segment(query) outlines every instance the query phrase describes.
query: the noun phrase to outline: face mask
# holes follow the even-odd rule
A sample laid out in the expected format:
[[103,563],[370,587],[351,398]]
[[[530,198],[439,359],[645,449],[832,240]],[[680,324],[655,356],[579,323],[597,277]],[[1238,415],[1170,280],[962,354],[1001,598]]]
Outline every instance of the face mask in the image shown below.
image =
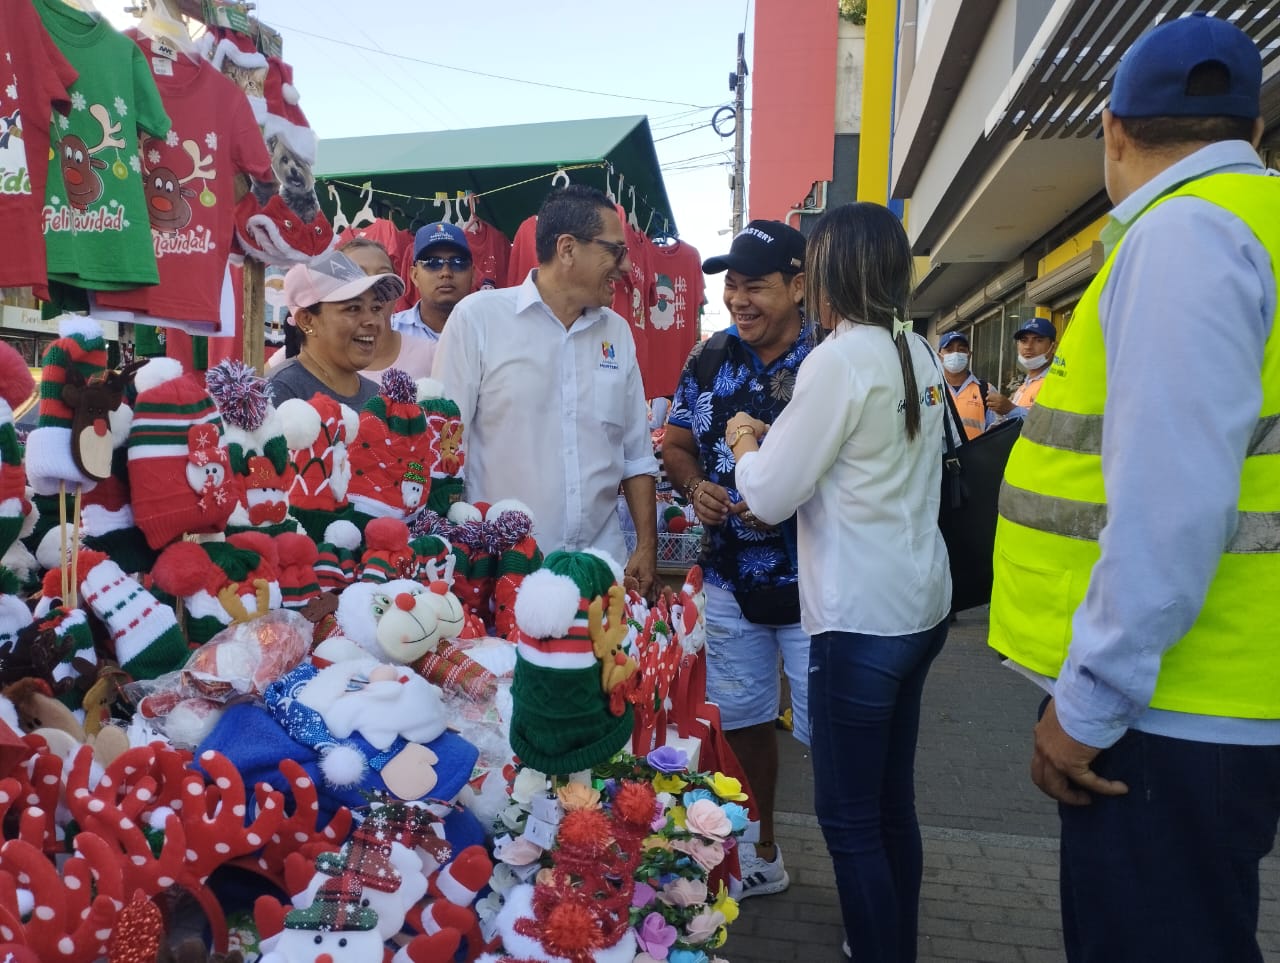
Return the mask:
[[1017,362],[1024,370],[1031,371],[1037,370],[1048,364],[1050,359],[1047,355],[1042,354],[1031,358],[1025,358],[1020,355],[1017,358]]
[[969,364],[969,353],[955,352],[942,355],[942,364],[945,370],[950,373],[960,373],[966,370]]

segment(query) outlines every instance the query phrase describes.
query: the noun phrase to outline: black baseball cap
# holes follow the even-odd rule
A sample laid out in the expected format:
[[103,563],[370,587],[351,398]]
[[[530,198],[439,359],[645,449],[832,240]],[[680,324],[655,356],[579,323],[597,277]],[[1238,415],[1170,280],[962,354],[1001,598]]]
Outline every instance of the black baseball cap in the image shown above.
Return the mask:
[[803,271],[806,240],[801,232],[781,222],[769,220],[752,220],[733,240],[728,254],[707,259],[702,265],[704,273],[715,274],[733,270],[747,277],[761,277],[777,272],[793,274]]

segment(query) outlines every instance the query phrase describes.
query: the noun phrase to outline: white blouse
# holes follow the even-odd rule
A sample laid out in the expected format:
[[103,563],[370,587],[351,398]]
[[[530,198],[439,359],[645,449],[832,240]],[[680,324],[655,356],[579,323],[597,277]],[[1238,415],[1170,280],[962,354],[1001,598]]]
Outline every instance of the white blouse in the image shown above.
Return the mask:
[[947,551],[938,527],[945,406],[942,379],[929,344],[916,334],[908,335],[921,406],[921,432],[908,442],[905,425],[903,380],[897,350],[887,329],[844,322],[806,358],[799,370],[793,397],[764,439],[758,452],[745,453],[736,465],[736,484],[751,511],[765,522],[776,523],[796,512],[798,523],[798,569],[803,628],[810,634],[838,631],[886,636],[909,634],[930,628],[948,616],[951,588]]

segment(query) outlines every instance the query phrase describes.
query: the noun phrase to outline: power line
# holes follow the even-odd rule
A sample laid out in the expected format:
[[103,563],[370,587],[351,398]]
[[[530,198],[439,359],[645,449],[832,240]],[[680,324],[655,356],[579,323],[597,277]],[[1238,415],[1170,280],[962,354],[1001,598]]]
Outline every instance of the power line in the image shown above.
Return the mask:
[[645,103],[658,103],[700,109],[710,109],[710,105],[698,105],[688,102],[677,101],[592,90],[490,73],[460,66],[431,61],[334,38],[278,23],[267,23],[274,29],[286,34],[297,34],[347,47],[414,63],[481,77],[526,85],[577,93]]
[[653,139],[655,144],[661,142],[702,130],[709,126],[705,123],[698,123],[697,125],[665,136]]

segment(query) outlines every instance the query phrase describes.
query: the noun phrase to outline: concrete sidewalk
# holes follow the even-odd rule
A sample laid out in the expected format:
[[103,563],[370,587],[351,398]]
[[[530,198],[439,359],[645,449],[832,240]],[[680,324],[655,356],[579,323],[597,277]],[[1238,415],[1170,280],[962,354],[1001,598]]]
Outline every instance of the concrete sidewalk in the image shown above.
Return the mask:
[[[964,961],[999,963],[1056,963],[1063,960],[1058,899],[1058,823],[1055,805],[1032,786],[1028,773],[1031,729],[1041,695],[1033,685],[1002,666],[986,644],[986,610],[976,610],[961,616],[933,667],[925,691],[916,771],[917,801],[924,846],[919,962]],[[830,862],[812,808],[812,772],[805,748],[787,734],[779,733],[782,758],[776,832],[793,884],[784,894],[747,900],[720,955],[733,963],[788,961],[841,962],[842,928]],[[1266,960],[1280,962],[1280,858],[1272,856],[1263,864],[1260,939]]]

